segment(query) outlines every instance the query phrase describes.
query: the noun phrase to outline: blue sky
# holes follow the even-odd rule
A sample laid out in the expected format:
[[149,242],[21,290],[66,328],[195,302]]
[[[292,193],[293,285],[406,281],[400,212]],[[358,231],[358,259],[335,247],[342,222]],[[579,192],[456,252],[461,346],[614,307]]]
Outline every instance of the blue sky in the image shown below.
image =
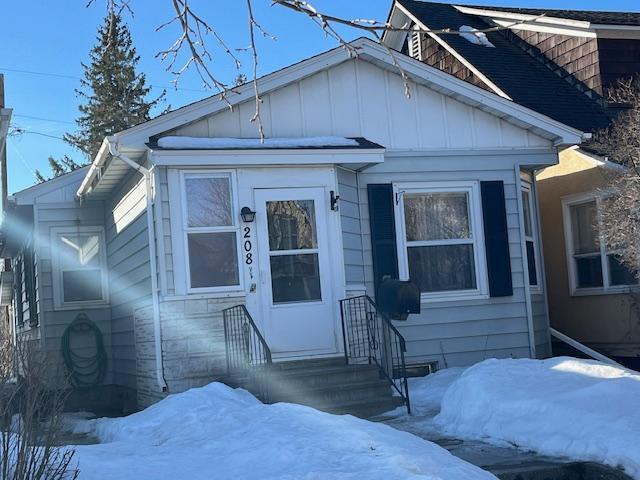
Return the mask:
[[[57,138],[74,129],[78,102],[74,91],[82,74],[80,62],[86,61],[88,52],[95,42],[96,30],[104,17],[106,0],[96,0],[94,5],[86,7],[87,0],[25,0],[4,6],[0,34],[0,72],[5,73],[5,93],[8,106],[14,109],[13,125],[32,132],[8,140],[8,170],[9,191],[14,192],[30,186],[35,180],[33,172],[36,168],[48,175],[47,157],[67,154],[78,160],[84,161],[81,154]],[[131,27],[134,43],[141,57],[139,68],[157,93],[167,87],[167,101],[164,106],[178,107],[209,95],[194,72],[188,72],[180,81],[177,92],[171,85],[172,76],[155,56],[158,51],[169,46],[176,39],[177,32],[174,26],[157,33],[155,28],[172,17],[171,0],[131,0],[134,16],[127,15],[126,19]],[[260,39],[261,60],[260,73],[264,74],[335,46],[335,42],[326,38],[310,21],[281,7],[271,6],[271,0],[254,0],[257,18],[277,40]],[[246,47],[248,43],[245,2],[238,0],[191,0],[192,7],[215,26],[234,48]],[[577,9],[601,9],[625,11],[639,11],[637,0],[612,0],[605,3],[600,0],[466,0],[464,4],[501,5]],[[315,0],[315,7],[348,18],[372,18],[382,20],[386,18],[391,0]],[[219,52],[214,58],[214,67],[224,81],[232,81],[237,74],[234,65]],[[239,53],[244,60],[243,73],[250,74],[250,58],[244,53]],[[362,36],[359,31],[343,31],[346,38]]]

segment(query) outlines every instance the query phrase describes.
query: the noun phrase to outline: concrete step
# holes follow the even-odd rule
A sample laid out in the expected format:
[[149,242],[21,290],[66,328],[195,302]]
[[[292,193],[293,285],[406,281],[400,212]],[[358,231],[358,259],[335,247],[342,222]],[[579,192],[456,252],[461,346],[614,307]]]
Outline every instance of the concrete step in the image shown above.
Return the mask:
[[351,401],[366,401],[389,397],[391,394],[391,388],[388,383],[376,379],[350,383],[351,384],[334,384],[325,386],[308,388],[291,387],[285,384],[272,385],[269,392],[270,402],[285,402],[298,403],[316,407],[320,409],[328,408],[333,405]]
[[283,370],[276,369],[269,374],[275,383],[306,388],[320,387],[334,385],[339,385],[368,380],[380,380],[380,375],[377,366],[364,365],[350,366],[343,365],[339,366],[333,366],[324,368],[320,367],[315,367],[307,369]]
[[400,397],[389,396],[383,398],[366,401],[361,401],[343,402],[321,410],[336,414],[349,414],[360,418],[367,419],[383,414],[405,404]]

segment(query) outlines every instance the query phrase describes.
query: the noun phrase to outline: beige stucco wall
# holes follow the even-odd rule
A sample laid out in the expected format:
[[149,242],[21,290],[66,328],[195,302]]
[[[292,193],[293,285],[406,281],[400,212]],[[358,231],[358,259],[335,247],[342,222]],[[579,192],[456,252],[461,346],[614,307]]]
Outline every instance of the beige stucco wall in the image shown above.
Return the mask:
[[537,175],[542,234],[551,325],[558,330],[609,355],[640,355],[640,318],[634,298],[630,295],[613,294],[586,296],[571,296],[570,292],[561,200],[565,196],[592,191],[606,185],[608,169],[600,165],[587,155],[575,149],[562,151],[558,165],[546,168]]

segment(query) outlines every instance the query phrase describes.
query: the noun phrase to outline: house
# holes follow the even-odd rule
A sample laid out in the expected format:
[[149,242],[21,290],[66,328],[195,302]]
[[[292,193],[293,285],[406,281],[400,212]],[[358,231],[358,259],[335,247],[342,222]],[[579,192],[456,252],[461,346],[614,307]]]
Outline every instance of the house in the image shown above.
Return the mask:
[[[423,29],[482,30],[498,26],[505,29],[478,34],[491,45],[470,41],[463,36],[438,33],[414,33],[408,36],[397,32],[388,32],[384,40],[388,45],[441,70],[580,130],[592,133],[608,126],[621,107],[607,102],[607,91],[619,81],[640,72],[640,13],[533,9],[456,5],[409,0],[397,0],[391,10],[390,21],[395,25],[413,25]],[[559,164],[536,171],[551,325],[561,332],[609,356],[637,357],[640,353],[640,318],[635,299],[629,294],[637,284],[637,279],[603,246],[578,244],[576,229],[593,240],[599,236],[591,220],[601,206],[602,189],[606,187],[611,173],[619,167],[608,159],[598,156],[586,145],[561,150]],[[533,286],[542,278],[539,273],[529,281]],[[528,256],[535,256],[532,246]]]
[[[367,39],[352,41],[358,57],[339,47],[265,76],[259,80],[264,143],[252,118],[255,108],[252,84],[240,86],[230,98],[233,108],[216,96],[193,103],[106,138],[90,166],[14,194],[7,221],[5,254],[21,272],[16,298],[20,333],[39,339],[55,363],[68,325],[80,315],[89,317],[102,336],[107,367],[95,398],[145,407],[166,395],[225,377],[229,369],[244,362],[305,366],[317,373],[322,361],[358,357],[357,346],[386,349],[383,358],[374,358],[391,382],[411,367],[468,365],[489,357],[543,357],[551,355],[542,258],[536,260],[537,289],[531,285],[527,256],[529,241],[539,253],[534,170],[558,163],[558,150],[582,142],[583,132],[399,53],[393,61],[384,46]],[[373,296],[386,278],[411,279],[420,289],[421,312],[392,322],[361,295]],[[407,98],[398,65],[407,76],[411,98]]]

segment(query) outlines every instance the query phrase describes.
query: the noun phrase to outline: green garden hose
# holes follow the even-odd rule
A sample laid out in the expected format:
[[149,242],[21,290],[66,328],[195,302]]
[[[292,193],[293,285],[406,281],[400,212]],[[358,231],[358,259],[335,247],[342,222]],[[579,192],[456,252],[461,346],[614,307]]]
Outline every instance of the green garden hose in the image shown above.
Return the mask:
[[[74,320],[65,330],[62,336],[61,345],[61,350],[65,365],[69,374],[70,383],[76,388],[89,388],[103,383],[107,368],[107,356],[104,346],[102,333],[96,324],[90,320],[86,314],[81,313]],[[75,351],[88,348],[84,345],[81,347],[72,347],[72,336],[78,339],[81,337],[87,337],[92,334],[95,342],[95,353],[91,355],[80,355]]]

